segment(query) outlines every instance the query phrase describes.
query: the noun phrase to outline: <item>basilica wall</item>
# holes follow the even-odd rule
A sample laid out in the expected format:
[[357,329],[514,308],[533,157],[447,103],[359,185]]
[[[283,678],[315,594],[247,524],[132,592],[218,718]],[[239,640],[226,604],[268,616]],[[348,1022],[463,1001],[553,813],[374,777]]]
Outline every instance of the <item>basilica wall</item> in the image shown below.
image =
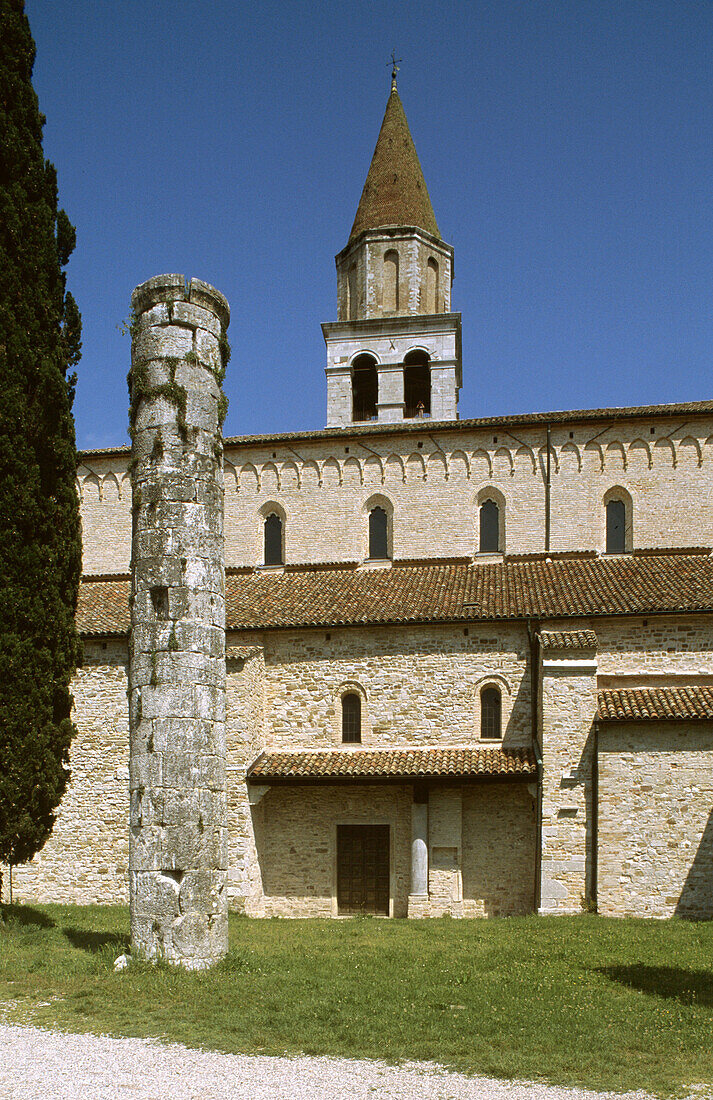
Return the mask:
[[[389,916],[409,916],[412,785],[407,784],[367,785],[272,787],[252,810],[262,893],[247,900],[246,910],[252,915],[292,917],[337,916],[337,825],[361,824],[389,826]],[[429,896],[422,915],[483,916],[520,915],[534,910],[535,797],[524,783],[471,784],[447,789],[434,783],[429,798]],[[444,802],[450,812],[445,831],[442,819]]]
[[13,895],[21,901],[34,902],[128,904],[129,784],[129,741],[127,691],[127,672],[128,652],[126,639],[84,642],[84,666],[77,672],[72,685],[74,700],[73,718],[79,732],[70,749],[71,778],[60,806],[52,835],[42,850],[29,863],[13,868]]
[[[263,747],[271,751],[386,748],[479,743],[479,690],[486,684],[498,685],[503,699],[503,746],[524,747],[530,744],[531,718],[527,631],[521,624],[452,625],[263,632],[228,636],[228,764],[231,825],[230,905],[254,915],[329,915],[336,910],[334,851],[337,824],[364,822],[391,825],[393,914],[406,915],[410,861],[412,787],[408,785],[331,787],[279,786],[258,794],[258,801],[251,807],[244,774]],[[431,867],[429,915],[526,911],[532,908],[532,854],[535,841],[532,796],[523,797],[520,784],[505,783],[472,790],[457,788],[458,826],[449,825],[449,844],[432,843],[438,857]],[[362,700],[362,744],[342,744],[341,696],[356,691]],[[468,829],[487,835],[502,832],[496,845],[476,854]],[[432,782],[431,829],[438,827],[438,782]],[[438,858],[451,861],[439,868]]]
[[[605,915],[710,917],[713,913],[713,723],[704,721],[650,721],[601,723],[598,730],[598,856],[598,910]],[[595,626],[600,645],[597,680],[599,688],[713,685],[713,636],[710,616],[651,616],[641,619],[605,620]]]
[[[277,786],[249,793],[245,772],[262,751],[342,748],[339,715],[340,693],[357,690],[363,700],[362,749],[479,742],[478,689],[487,682],[502,688],[504,746],[528,746],[531,732],[529,648],[525,624],[474,624],[287,630],[232,634],[227,639],[227,706],[230,906],[253,915],[329,915],[335,912],[335,849],[337,824],[365,822],[390,825],[390,905],[394,915],[403,915],[408,906],[412,785]],[[713,652],[708,615],[651,617],[549,622],[548,629],[594,628],[597,636],[596,669],[550,667],[541,671],[542,773],[542,911],[575,913],[592,893],[596,873],[600,911],[610,915],[709,915],[713,909],[713,722],[649,722],[600,724],[595,743],[596,689],[604,687],[713,683]],[[13,870],[15,896],[29,902],[125,903],[128,838],[128,737],[125,639],[86,640],[84,664],[73,685],[78,736],[71,749],[72,776],[51,839],[31,863]],[[527,783],[477,783],[446,787],[432,781],[429,796],[429,915],[477,916],[528,912],[534,906],[537,833],[535,788]]]
[[337,824],[389,825],[389,916],[406,917],[410,876],[411,812],[411,788],[403,785],[388,785],[272,787],[252,810],[263,894],[250,900],[246,910],[253,915],[300,917],[337,915],[336,875]]
[[630,682],[637,686],[657,686],[713,682],[713,615],[654,615],[643,617],[605,618],[592,623],[598,639],[598,657],[597,680],[599,688],[625,686]]
[[349,628],[333,628],[329,630],[266,631],[262,634],[265,668],[265,740],[272,750],[335,748],[341,746],[340,703],[343,693],[356,689],[362,696],[362,746],[378,747],[467,744],[479,738],[479,690],[485,682],[498,683],[502,691],[504,746],[513,747],[529,745],[531,725],[527,632],[523,624],[476,624],[468,626],[437,625]]
[[[701,721],[596,722],[598,689],[713,686],[713,644],[710,615],[655,616],[581,620],[576,628],[596,630],[597,651],[561,653],[542,661],[540,715],[543,766],[542,807],[541,912],[575,912],[596,895],[599,912],[612,916],[639,915],[665,917],[677,914],[709,918],[713,912],[713,891],[710,886],[713,863],[713,723]],[[572,630],[572,620],[547,623],[548,630]]]
[[[491,495],[503,509],[503,545],[506,553],[541,553],[545,545],[545,427],[518,427],[515,438],[501,427],[486,431],[429,431],[425,421],[423,432],[384,432],[327,439],[316,437],[226,443],[225,461],[225,513],[226,563],[229,567],[263,564],[263,524],[271,509],[283,517],[285,562],[296,564],[333,560],[360,561],[367,557],[367,515],[376,503],[392,514],[392,556],[397,559],[474,555],[478,550],[478,506]],[[713,422],[700,419],[681,424],[681,417],[675,423],[618,421],[600,430],[598,424],[557,424],[552,431],[551,470],[551,550],[605,550],[605,498],[614,490],[627,502],[627,549],[713,544],[713,510],[703,506],[713,495]],[[90,574],[128,571],[130,558],[131,504],[126,471],[128,454],[84,455],[79,474],[84,539],[84,572]]]
[[602,724],[598,738],[598,908],[602,915],[707,918],[713,914],[713,721],[650,722]]

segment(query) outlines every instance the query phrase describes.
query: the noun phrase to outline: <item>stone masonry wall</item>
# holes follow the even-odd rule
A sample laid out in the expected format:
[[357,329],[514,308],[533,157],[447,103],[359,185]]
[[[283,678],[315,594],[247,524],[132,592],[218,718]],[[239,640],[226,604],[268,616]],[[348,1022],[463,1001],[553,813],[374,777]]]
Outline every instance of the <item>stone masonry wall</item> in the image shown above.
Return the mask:
[[487,680],[500,684],[503,700],[503,744],[512,747],[529,745],[531,725],[527,634],[524,625],[507,624],[465,626],[384,627],[357,629],[264,632],[262,639],[265,655],[266,743],[271,749],[332,748],[341,743],[339,700],[347,685],[359,685],[365,697],[362,710],[363,744],[375,747],[398,745],[463,744],[479,740],[479,686]]
[[127,904],[128,895],[129,785],[129,739],[127,703],[126,640],[84,643],[84,665],[73,679],[74,715],[79,732],[70,751],[71,780],[61,804],[53,833],[44,847],[31,862],[13,869],[13,893],[17,899],[26,902],[53,902],[87,904]]
[[710,919],[713,915],[713,722],[649,722],[636,724],[620,723],[602,725],[599,734],[599,827],[598,910],[604,915],[669,917],[674,915]]
[[256,645],[229,645],[227,652],[227,696],[226,719],[227,754],[226,758],[228,827],[228,898],[230,908],[253,915],[261,914],[262,885],[254,832],[252,812],[245,778],[247,770],[265,746],[265,666],[263,649]]
[[[261,565],[264,505],[278,502],[287,516],[285,533],[286,561],[296,563],[335,560],[362,560],[366,555],[366,506],[374,493],[385,494],[394,507],[394,558],[470,555],[477,551],[477,497],[482,488],[494,485],[505,498],[505,548],[508,553],[542,552],[544,545],[544,428],[517,428],[517,440],[503,429],[433,432],[425,421],[423,433],[381,433],[366,437],[229,443],[226,447],[226,565]],[[614,486],[624,488],[632,498],[632,543],[634,547],[713,545],[713,510],[702,505],[713,496],[713,420],[700,418],[682,425],[677,421],[622,421],[602,430],[600,425],[555,425],[552,432],[551,550],[605,549],[604,494]],[[129,557],[130,495],[125,487],[128,456],[88,456],[79,471],[85,550],[85,572],[97,573],[128,570]]]
[[668,615],[617,619],[604,619],[588,624],[595,628],[599,644],[598,667],[598,683],[600,687],[626,685],[631,677],[632,684],[649,686],[680,682],[690,683],[701,682],[701,677],[713,679],[713,615],[672,616]]
[[[372,628],[234,635],[228,638],[227,747],[230,906],[247,913],[330,911],[333,870],[306,868],[310,857],[302,854],[304,880],[321,883],[283,903],[288,885],[274,859],[328,832],[338,819],[343,790],[310,789],[308,829],[301,833],[303,788],[273,789],[251,806],[243,775],[263,748],[329,748],[339,744],[338,699],[342,686],[357,683],[364,690],[364,745],[477,742],[477,686],[491,676],[503,687],[505,744],[528,744],[530,715],[526,628],[514,624],[470,625],[466,636],[463,626]],[[644,726],[601,726],[599,762],[599,908],[608,914],[691,912],[708,904],[703,883],[713,881],[709,864],[713,732],[706,722],[687,727],[649,723]],[[33,863],[14,871],[15,893],[24,901],[126,902],[128,733],[126,707],[126,642],[86,641],[85,662],[73,685],[78,736],[71,753],[72,779],[52,837]],[[547,675],[543,693],[545,724],[544,854],[546,875],[564,886],[564,898],[549,892],[549,911],[576,911],[587,888],[587,848],[590,829],[591,736],[596,706],[592,676]],[[529,912],[533,903],[536,835],[533,798],[527,783],[462,787],[460,874],[463,900],[450,907],[465,916]],[[713,640],[709,615],[584,621],[575,624],[597,630],[597,686],[713,681]],[[407,905],[411,789],[391,793],[392,824],[405,836],[402,905]],[[364,797],[360,809],[377,823],[386,791],[379,787],[377,800]],[[263,897],[263,873],[273,875],[270,898]],[[429,805],[431,823],[436,823],[438,796]],[[433,884],[444,869],[431,866]],[[269,846],[265,849],[264,826],[269,826]],[[573,626],[552,621],[548,628]]]
[[534,875],[536,840],[535,785],[522,783],[494,783],[462,787],[462,865],[463,917],[470,917],[522,915],[534,911]]

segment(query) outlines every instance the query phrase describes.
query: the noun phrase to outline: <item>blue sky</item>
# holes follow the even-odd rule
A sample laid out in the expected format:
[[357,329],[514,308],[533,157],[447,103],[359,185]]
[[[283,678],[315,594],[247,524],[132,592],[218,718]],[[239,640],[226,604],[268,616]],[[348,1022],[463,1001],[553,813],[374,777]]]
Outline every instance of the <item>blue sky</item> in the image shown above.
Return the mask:
[[120,331],[134,285],[164,271],[199,277],[221,289],[231,304],[228,435],[312,429],[325,426],[324,345],[319,322],[337,319],[334,257],[347,240],[388,97],[390,49],[402,58],[399,88],[442,234],[456,248],[453,308],[463,313],[462,417],[545,410],[707,399],[712,397],[713,323],[713,4],[708,0],[430,0],[329,2],[293,0],[26,0],[37,51],[34,81],[46,119],[45,152],[58,168],[61,201],[78,230],[68,279],[83,315],[84,347],[75,411],[79,447],[92,448],[126,443],[129,340]]

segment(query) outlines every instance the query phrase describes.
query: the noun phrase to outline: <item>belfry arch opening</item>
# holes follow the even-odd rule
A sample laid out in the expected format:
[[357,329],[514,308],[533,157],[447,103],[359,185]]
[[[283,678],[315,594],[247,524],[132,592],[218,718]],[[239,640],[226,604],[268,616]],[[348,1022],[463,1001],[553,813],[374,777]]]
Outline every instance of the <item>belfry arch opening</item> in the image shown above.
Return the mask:
[[431,416],[431,391],[430,358],[426,351],[417,350],[407,353],[404,359],[404,418],[408,419]]
[[377,418],[378,386],[378,378],[375,358],[367,353],[357,356],[352,365],[352,418],[354,422],[374,420]]

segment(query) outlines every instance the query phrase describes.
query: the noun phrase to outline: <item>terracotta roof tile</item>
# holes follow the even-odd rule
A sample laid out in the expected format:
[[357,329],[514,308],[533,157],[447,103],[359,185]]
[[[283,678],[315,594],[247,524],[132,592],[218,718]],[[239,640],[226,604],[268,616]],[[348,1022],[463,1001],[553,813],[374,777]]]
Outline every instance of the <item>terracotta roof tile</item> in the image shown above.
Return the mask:
[[393,779],[403,780],[436,777],[448,777],[468,779],[535,776],[537,772],[536,760],[532,749],[447,747],[443,748],[400,748],[375,750],[363,749],[286,752],[264,752],[248,770],[247,779],[253,783],[327,780],[334,781],[365,780],[383,781]]
[[539,633],[543,650],[593,649],[597,647],[597,637],[593,630],[586,629],[574,631],[548,631],[544,630]]
[[[516,559],[487,563],[458,562],[397,565],[387,569],[361,570],[353,567],[313,568],[276,574],[260,572],[232,574],[226,577],[226,627],[232,631],[298,627],[539,618],[549,619],[663,612],[713,611],[713,559],[708,552],[681,551],[602,557],[581,555]],[[85,636],[129,632],[129,578],[84,578],[78,608],[78,627]]]
[[128,635],[130,624],[129,604],[130,580],[124,575],[114,576],[88,577],[83,578],[80,586],[76,618],[78,631],[82,636]]
[[614,689],[600,690],[598,694],[598,717],[600,721],[662,720],[713,720],[713,686],[692,686]]

